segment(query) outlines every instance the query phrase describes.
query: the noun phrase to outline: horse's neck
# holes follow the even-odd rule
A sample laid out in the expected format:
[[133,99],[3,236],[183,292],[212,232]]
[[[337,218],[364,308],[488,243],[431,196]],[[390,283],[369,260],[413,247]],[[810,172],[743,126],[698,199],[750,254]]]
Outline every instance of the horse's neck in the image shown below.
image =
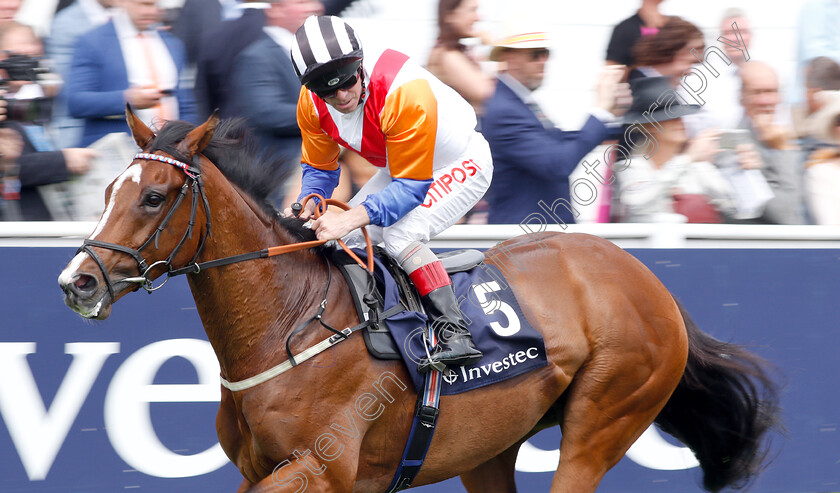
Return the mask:
[[[306,250],[264,259],[249,260],[228,266],[210,269],[190,277],[190,284],[199,314],[226,378],[236,379],[254,367],[247,362],[255,358],[268,360],[269,356],[277,353],[287,335],[320,301],[326,279],[326,271],[323,259]],[[208,194],[214,214],[212,218],[212,234],[200,256],[199,262],[207,261],[264,249],[268,247],[291,243],[296,241],[250,198],[232,186],[215,188]],[[241,371],[236,365],[246,366]]]

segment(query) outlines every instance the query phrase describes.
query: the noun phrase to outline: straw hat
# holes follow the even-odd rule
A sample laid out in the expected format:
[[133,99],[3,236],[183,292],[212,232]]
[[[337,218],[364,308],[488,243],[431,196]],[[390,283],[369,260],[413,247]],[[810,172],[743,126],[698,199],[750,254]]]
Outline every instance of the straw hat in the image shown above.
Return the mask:
[[549,48],[549,38],[547,33],[542,26],[535,24],[532,20],[522,19],[507,20],[502,24],[500,34],[493,46],[490,56],[491,61],[498,61],[499,54],[505,49],[522,49]]

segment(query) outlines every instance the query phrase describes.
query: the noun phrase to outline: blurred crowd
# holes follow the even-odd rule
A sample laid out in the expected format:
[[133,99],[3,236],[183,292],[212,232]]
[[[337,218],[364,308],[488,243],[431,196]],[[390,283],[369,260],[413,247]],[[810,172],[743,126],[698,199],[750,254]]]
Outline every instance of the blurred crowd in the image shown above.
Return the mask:
[[[719,30],[710,36],[688,20],[660,13],[661,0],[642,0],[637,13],[615,25],[607,47],[588,119],[579,130],[558,129],[533,97],[544,81],[546,64],[553,63],[551,36],[538,16],[528,12],[503,20],[493,33],[478,32],[480,0],[438,0],[437,39],[424,63],[427,69],[468,101],[479,116],[479,129],[490,143],[494,164],[494,180],[484,200],[465,219],[468,223],[681,222],[785,224],[840,224],[840,23],[840,4],[833,0],[807,0],[799,14],[797,49],[799,98],[783,101],[779,75],[769,61],[754,58],[750,52],[753,33],[748,13],[734,8],[721,12]],[[295,31],[313,14],[339,15],[355,0],[184,0],[173,10],[157,0],[58,0],[48,37],[39,38],[31,27],[14,20],[23,0],[0,0],[0,220],[96,219],[61,210],[45,190],[85,181],[96,170],[128,163],[110,163],[109,136],[126,132],[125,105],[130,104],[144,122],[154,127],[174,118],[198,124],[217,108],[222,116],[243,118],[254,133],[263,152],[282,157],[287,166],[273,199],[281,210],[298,196],[300,140],[296,117],[300,85],[289,55]],[[341,182],[334,197],[347,200],[376,171],[355,152],[343,152]]]

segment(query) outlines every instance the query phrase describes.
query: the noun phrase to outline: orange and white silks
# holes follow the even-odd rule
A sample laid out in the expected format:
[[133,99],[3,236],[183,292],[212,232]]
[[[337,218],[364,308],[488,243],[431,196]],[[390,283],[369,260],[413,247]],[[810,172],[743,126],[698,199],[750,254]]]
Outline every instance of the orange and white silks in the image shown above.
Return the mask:
[[340,145],[356,151],[377,167],[388,167],[393,178],[431,179],[433,170],[449,164],[464,153],[476,126],[476,116],[469,104],[454,91],[399,51],[389,50],[365,58],[364,67],[374,67],[365,76],[365,93],[361,107],[350,114],[342,114],[302,86],[298,107],[298,121],[302,135],[302,161],[318,169],[336,169]]
[[[394,256],[412,241],[426,241],[462,217],[486,192],[492,176],[492,162],[486,141],[476,130],[476,117],[473,108],[461,96],[403,54],[392,49],[366,57],[363,67],[374,67],[365,73],[365,92],[359,108],[348,114],[341,113],[310,92],[304,85],[301,90],[298,107],[298,122],[302,135],[302,162],[318,169],[337,170],[340,146],[354,150],[374,165],[383,169],[370,180],[349,204],[357,205],[389,184],[392,179],[434,180],[422,204],[389,227],[369,226],[368,230],[375,241],[384,241],[387,250]],[[468,171],[452,177],[455,168]],[[464,162],[478,164],[465,169]]]

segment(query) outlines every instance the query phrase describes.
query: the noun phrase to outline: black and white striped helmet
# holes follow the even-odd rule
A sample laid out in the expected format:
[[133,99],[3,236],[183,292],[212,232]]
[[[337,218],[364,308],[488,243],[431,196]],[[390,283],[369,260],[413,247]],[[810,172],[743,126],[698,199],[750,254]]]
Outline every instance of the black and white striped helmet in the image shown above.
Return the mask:
[[364,57],[362,46],[353,29],[340,18],[333,16],[310,16],[297,31],[291,53],[294,66],[301,83],[315,92],[329,92],[330,88],[339,87],[357,73]]

